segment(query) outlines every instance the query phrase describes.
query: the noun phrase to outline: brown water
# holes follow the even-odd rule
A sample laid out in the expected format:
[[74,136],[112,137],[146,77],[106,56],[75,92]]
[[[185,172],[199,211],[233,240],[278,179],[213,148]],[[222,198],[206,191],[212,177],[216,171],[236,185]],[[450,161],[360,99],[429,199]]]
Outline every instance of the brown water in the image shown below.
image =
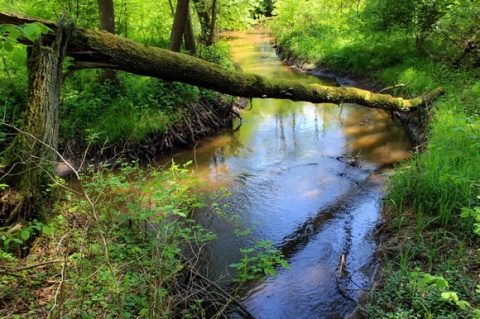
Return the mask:
[[[243,121],[234,123],[235,129],[225,130],[216,136],[200,141],[194,149],[176,154],[175,159],[180,162],[194,158],[197,171],[203,174],[213,188],[224,186],[234,194],[228,200],[228,213],[239,215],[241,221],[254,228],[249,236],[235,237],[231,225],[208,213],[198,217],[201,222],[218,233],[219,237],[209,248],[205,270],[211,278],[229,281],[232,275],[227,265],[240,259],[239,249],[247,247],[260,240],[271,240],[275,247],[282,250],[291,266],[291,270],[280,269],[277,277],[249,283],[241,292],[242,300],[256,318],[345,318],[355,309],[355,300],[362,291],[369,289],[377,264],[374,254],[377,246],[373,236],[379,217],[384,179],[391,165],[410,156],[411,145],[405,133],[384,112],[355,105],[314,104],[284,100],[254,99],[242,113]],[[274,41],[268,33],[260,31],[226,33],[236,62],[246,71],[273,78],[294,79],[311,83],[326,83],[318,78],[299,73],[283,64],[276,56],[272,47]],[[339,273],[341,255],[345,256],[348,273],[340,277]],[[357,156],[356,166],[350,166],[347,162],[349,156]]]

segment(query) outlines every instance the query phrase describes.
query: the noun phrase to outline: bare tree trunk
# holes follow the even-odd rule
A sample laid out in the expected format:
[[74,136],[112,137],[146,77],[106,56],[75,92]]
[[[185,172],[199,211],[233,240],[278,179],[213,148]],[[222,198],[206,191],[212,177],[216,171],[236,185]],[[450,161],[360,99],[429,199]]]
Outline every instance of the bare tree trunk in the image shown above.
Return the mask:
[[195,54],[196,52],[196,47],[195,40],[192,23],[191,19],[190,12],[188,12],[185,27],[184,33],[185,49],[191,53],[189,54]]
[[62,21],[56,33],[55,41],[46,47],[41,38],[34,42],[28,53],[28,93],[27,102],[26,123],[22,131],[18,133],[11,145],[6,150],[4,161],[7,173],[6,179],[10,187],[21,191],[22,197],[14,214],[10,215],[5,224],[11,224],[19,219],[28,219],[38,214],[42,195],[41,186],[46,185],[47,172],[52,172],[57,159],[59,102],[62,74],[62,66],[70,33],[73,28],[73,23],[64,26]]
[[[115,20],[114,5],[113,0],[98,0],[99,14],[99,24],[100,30],[104,30],[113,34],[115,34]],[[110,83],[114,85],[118,84],[118,82],[115,71],[111,69],[102,70],[100,77],[100,83]]]
[[217,15],[217,0],[213,0],[212,2],[211,15],[211,20],[209,32],[209,38],[207,44],[209,45],[213,45],[215,41],[215,34]]
[[188,14],[189,8],[189,0],[178,0],[177,3],[174,19],[172,30],[170,36],[169,50],[176,52],[180,51],[185,28],[187,21]]

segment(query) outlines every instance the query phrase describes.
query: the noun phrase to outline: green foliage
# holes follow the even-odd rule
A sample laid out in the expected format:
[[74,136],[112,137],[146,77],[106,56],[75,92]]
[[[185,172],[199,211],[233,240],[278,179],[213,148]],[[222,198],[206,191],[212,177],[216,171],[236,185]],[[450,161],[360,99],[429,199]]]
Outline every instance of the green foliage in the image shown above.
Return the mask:
[[24,38],[30,41],[35,41],[42,34],[46,34],[49,32],[49,28],[42,24],[37,22],[28,24],[22,26],[18,26],[6,24],[0,24],[0,49],[5,50],[9,52],[13,51],[15,45],[20,39]]
[[217,28],[220,30],[245,30],[249,28],[253,23],[252,16],[250,13],[255,6],[258,1],[256,0],[239,0],[233,1],[227,0],[229,1],[218,1],[217,4],[218,15]]
[[229,45],[223,41],[216,41],[213,45],[209,46],[205,46],[200,44],[197,48],[197,56],[203,59],[220,65],[224,67],[234,69],[234,64],[231,58],[230,49]]
[[[23,315],[38,317],[47,310],[51,317],[72,318],[96,318],[100,316],[110,318],[178,318],[197,318],[207,310],[201,295],[208,288],[187,284],[196,274],[195,266],[202,257],[203,248],[217,236],[191,218],[194,211],[200,208],[207,209],[223,218],[230,218],[222,210],[223,205],[216,201],[230,195],[224,191],[214,194],[204,193],[203,187],[195,173],[186,168],[191,162],[181,166],[174,163],[165,169],[144,168],[124,163],[113,171],[106,166],[99,172],[82,175],[78,185],[65,192],[65,198],[57,208],[58,216],[47,225],[35,221],[28,226],[17,229],[2,237],[3,243],[11,237],[7,245],[33,240],[34,233],[39,236],[35,245],[42,245],[42,249],[29,255],[29,264],[41,265],[46,257],[49,268],[39,272],[34,267],[25,269],[21,277],[16,271],[0,273],[0,292],[5,300],[13,300],[29,307],[20,306],[15,309],[0,309],[0,316]],[[276,273],[275,266],[279,264],[288,267],[280,252],[271,248],[271,243],[265,241],[243,250],[242,271],[257,278]],[[7,269],[20,269],[19,260],[5,249],[0,249],[0,264]],[[42,299],[37,294],[37,289],[45,289],[45,283],[56,286],[56,294],[50,299]]]
[[[480,235],[480,205],[478,205],[473,207],[463,207],[461,215],[462,218],[467,218],[471,217],[474,222],[473,225],[474,227],[473,232],[478,235]],[[476,196],[479,202],[480,204],[480,196]]]
[[[50,31],[45,25],[38,23],[33,23],[19,26],[4,24],[0,24],[0,51],[2,62],[0,68],[0,99],[2,106],[2,121],[11,125],[20,126],[23,120],[22,115],[26,97],[26,57],[25,50],[23,45],[17,45],[22,39],[26,39],[30,41],[35,41],[41,34],[45,34]],[[3,156],[3,152],[11,140],[12,129],[2,125],[0,129],[0,156]]]
[[454,216],[464,206],[470,206],[474,198],[475,189],[473,185],[474,181],[480,180],[480,166],[478,162],[478,150],[480,146],[480,140],[479,133],[480,127],[477,121],[459,114],[460,111],[454,112],[445,109],[450,105],[442,105],[442,111],[437,112],[433,123],[428,151],[420,156],[414,157],[407,167],[393,176],[391,180],[391,189],[389,200],[396,203],[397,208],[407,203],[417,211],[438,217],[438,221],[444,226],[459,221]]
[[41,222],[37,220],[32,220],[34,221],[29,222],[24,225],[18,224],[12,227],[0,227],[0,252],[3,254],[8,254],[13,253],[19,256],[23,253],[21,252],[28,249],[28,241],[36,236],[42,235],[49,236],[53,233],[53,224],[46,224]]
[[441,44],[435,48],[443,53],[443,59],[447,61],[461,63],[467,65],[474,65],[479,66],[480,52],[474,48],[478,46],[480,39],[480,35],[477,27],[480,22],[480,6],[472,4],[475,1],[467,0],[456,0],[451,3],[447,12],[438,22],[436,26],[437,30],[434,35],[436,40]]
[[178,109],[181,104],[196,102],[200,96],[200,91],[196,87],[174,82],[170,83],[155,79],[123,74],[119,77],[121,84],[125,89],[120,92],[114,88],[107,85],[102,86],[94,82],[87,83],[88,79],[95,76],[89,71],[79,75],[67,82],[62,94],[61,135],[66,139],[77,139],[82,136],[85,141],[95,136],[95,144],[116,143],[123,141],[127,141],[139,143],[145,140],[152,134],[162,134],[176,120]]
[[[477,318],[475,314],[459,296],[468,296],[464,285],[472,286],[472,283],[464,280],[459,282],[452,281],[453,285],[443,277],[429,274],[424,272],[418,267],[413,272],[407,272],[400,270],[394,273],[391,269],[387,269],[385,277],[385,285],[382,292],[375,293],[375,301],[372,300],[367,309],[372,318],[396,318],[400,319],[415,318]],[[450,278],[458,273],[453,272],[447,275]],[[448,289],[459,289],[457,294]],[[457,297],[457,302],[463,307],[457,307],[457,303],[453,302]]]
[[447,13],[451,1],[445,0],[407,0],[403,1],[385,0],[375,0],[373,1],[368,1],[363,13],[365,15],[364,19],[376,30],[389,30],[399,28],[406,30],[410,34],[424,34],[430,32],[441,17]]
[[272,243],[267,240],[256,243],[253,247],[245,249],[240,249],[243,258],[237,263],[230,264],[229,267],[235,268],[237,271],[234,281],[240,283],[244,283],[251,280],[264,278],[266,276],[277,276],[276,266],[280,266],[286,269],[290,269],[290,267],[286,261],[281,251],[272,248]]

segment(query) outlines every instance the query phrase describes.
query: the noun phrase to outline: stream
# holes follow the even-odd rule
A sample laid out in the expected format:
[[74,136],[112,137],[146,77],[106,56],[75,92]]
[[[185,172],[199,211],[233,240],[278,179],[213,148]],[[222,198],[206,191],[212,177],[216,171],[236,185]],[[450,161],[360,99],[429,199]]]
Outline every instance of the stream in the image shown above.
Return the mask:
[[[213,189],[224,187],[234,194],[226,199],[227,213],[238,216],[239,220],[252,230],[248,236],[236,236],[231,225],[212,213],[204,213],[197,217],[200,222],[217,233],[218,237],[208,248],[204,271],[210,278],[228,285],[233,274],[228,265],[240,260],[239,248],[248,248],[260,240],[270,240],[276,249],[281,249],[291,267],[290,271],[279,267],[277,276],[250,282],[240,291],[241,301],[257,319],[306,318],[345,318],[353,312],[359,295],[370,288],[378,263],[374,255],[377,245],[374,236],[380,217],[385,180],[393,164],[410,157],[412,146],[407,135],[385,112],[356,105],[317,104],[269,99],[253,99],[241,114],[243,119],[235,122],[234,127],[201,141],[192,149],[181,151],[173,155],[176,162],[194,160],[195,169],[206,179]],[[224,34],[231,47],[234,59],[244,71],[274,78],[297,80],[310,83],[335,84],[314,76],[307,75],[287,66],[276,56],[273,48],[274,40],[268,32],[258,30],[245,32],[229,32]]]

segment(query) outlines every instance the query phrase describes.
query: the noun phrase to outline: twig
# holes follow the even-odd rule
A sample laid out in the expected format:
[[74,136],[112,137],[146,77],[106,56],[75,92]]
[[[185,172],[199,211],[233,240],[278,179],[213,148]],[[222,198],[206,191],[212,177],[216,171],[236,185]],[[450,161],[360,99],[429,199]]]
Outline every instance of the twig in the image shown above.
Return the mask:
[[377,93],[381,93],[387,91],[392,90],[396,88],[403,87],[405,87],[411,84],[413,82],[411,81],[407,83],[405,83],[395,84],[391,86],[384,88]]
[[39,267],[42,267],[50,264],[57,263],[62,261],[64,260],[59,259],[58,260],[54,260],[48,261],[42,263],[26,266],[14,268],[4,266],[0,266],[0,267],[8,269],[9,270],[3,270],[5,271],[0,270],[0,275],[4,274],[8,274],[21,271]]
[[340,263],[338,276],[341,278],[342,277],[347,273],[346,269],[347,267],[346,263],[346,259],[345,254],[342,254],[340,259]]

